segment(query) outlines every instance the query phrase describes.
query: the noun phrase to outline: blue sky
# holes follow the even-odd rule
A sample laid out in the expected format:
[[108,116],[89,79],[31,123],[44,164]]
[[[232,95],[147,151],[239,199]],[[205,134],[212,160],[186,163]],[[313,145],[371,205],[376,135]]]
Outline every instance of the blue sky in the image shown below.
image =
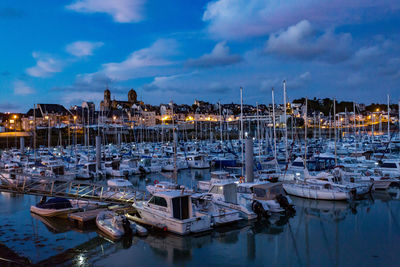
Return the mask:
[[192,104],[195,98],[213,102],[239,102],[239,87],[244,86],[245,103],[271,103],[271,88],[275,87],[278,101],[282,95],[282,81],[286,79],[289,99],[304,97],[335,97],[340,100],[364,102],[386,102],[386,95],[390,93],[393,104],[400,98],[400,2],[393,0],[329,0],[290,0],[286,1],[268,0],[179,0],[173,1],[151,0],[114,0],[22,1],[3,0],[0,4],[0,111],[26,111],[36,103],[60,103],[68,107],[86,100],[98,103],[102,99],[104,89],[108,85],[112,93],[112,98],[126,99],[128,90],[133,87],[145,103],[155,104],[173,102]]

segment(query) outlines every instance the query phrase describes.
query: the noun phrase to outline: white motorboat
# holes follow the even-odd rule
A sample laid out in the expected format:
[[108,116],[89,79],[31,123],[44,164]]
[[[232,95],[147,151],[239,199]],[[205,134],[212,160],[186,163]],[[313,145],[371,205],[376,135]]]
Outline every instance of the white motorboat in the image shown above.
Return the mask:
[[198,169],[205,169],[210,168],[210,164],[209,162],[204,155],[188,155],[186,158],[189,168]]
[[234,182],[239,180],[228,172],[224,171],[214,171],[212,172],[211,173],[211,179],[207,181],[199,181],[198,184],[198,189],[200,190],[207,191],[210,189],[211,185],[216,184],[230,182]]
[[70,200],[63,198],[57,198],[59,197],[48,199],[47,201],[45,197],[37,204],[31,206],[30,211],[33,213],[46,217],[61,217],[65,218],[69,215],[68,214],[79,210],[79,205],[73,203],[72,204]]
[[182,191],[182,190],[187,193],[194,193],[194,191],[186,188],[185,186],[176,184],[168,181],[161,181],[155,180],[154,183],[154,185],[148,185],[147,184],[146,189],[150,194],[154,194],[158,192],[177,191]]
[[264,209],[260,211],[267,210],[271,213],[278,213],[288,211],[294,211],[293,203],[290,197],[286,195],[283,189],[282,183],[258,182],[260,183],[243,183],[239,184],[237,189],[239,198],[247,195],[250,193],[249,197],[244,199],[250,199],[253,209],[258,214],[261,207]]
[[109,211],[102,211],[97,215],[96,220],[96,224],[99,229],[108,236],[112,238],[113,240],[117,240],[121,238],[125,235],[130,235],[135,234],[131,227],[129,220],[125,216],[121,215],[117,215],[116,213]]
[[225,182],[213,185],[212,186],[208,193],[211,197],[212,201],[219,206],[224,207],[230,208],[236,210],[240,212],[240,216],[245,219],[250,220],[257,218],[257,214],[253,211],[252,207],[251,198],[243,196],[240,198],[238,198],[237,191],[237,184],[230,182]]
[[240,216],[240,212],[236,210],[226,207],[220,206],[214,203],[211,196],[207,194],[193,194],[192,197],[192,201],[196,209],[200,212],[211,215],[213,226],[219,226],[234,223],[242,219]]
[[400,176],[400,161],[398,160],[384,160],[380,166],[377,169],[381,171],[384,176],[392,177],[395,178],[399,178]]
[[191,200],[191,195],[177,191],[168,191],[170,192],[155,193],[149,201],[136,201],[133,205],[137,212],[136,214],[131,214],[130,219],[142,224],[148,225],[181,235],[185,235],[193,233],[197,233],[207,231],[211,229],[211,216],[193,210]]

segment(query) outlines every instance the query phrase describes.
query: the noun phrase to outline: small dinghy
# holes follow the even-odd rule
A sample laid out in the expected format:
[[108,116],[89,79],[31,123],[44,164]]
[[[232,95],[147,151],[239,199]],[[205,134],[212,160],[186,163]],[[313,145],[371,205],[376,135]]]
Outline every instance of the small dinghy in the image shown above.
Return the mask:
[[69,213],[79,210],[79,207],[76,205],[72,205],[69,199],[61,198],[57,197],[49,199],[48,198],[47,202],[45,196],[39,203],[34,206],[31,206],[30,210],[33,213],[40,215],[44,217],[61,217],[66,218]]
[[134,222],[131,222],[131,224],[136,230],[136,234],[139,236],[147,236],[148,234],[148,230],[144,227]]
[[121,215],[117,215],[116,213],[109,211],[103,211],[98,214],[96,218],[96,224],[99,229],[108,236],[112,238],[113,240],[117,240],[121,238],[125,235],[133,235],[136,228],[132,227],[129,221],[125,216]]
[[125,217],[130,220],[131,226],[131,227],[136,229],[136,234],[139,236],[147,236],[148,234],[148,230],[146,228],[139,224],[134,221],[134,218],[135,214],[133,213],[127,213],[126,212]]

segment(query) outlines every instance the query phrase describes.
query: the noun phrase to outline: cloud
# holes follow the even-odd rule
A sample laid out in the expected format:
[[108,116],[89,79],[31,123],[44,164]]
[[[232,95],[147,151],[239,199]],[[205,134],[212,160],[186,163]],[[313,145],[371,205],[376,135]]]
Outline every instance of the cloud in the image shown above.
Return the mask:
[[[286,77],[286,84],[288,91],[299,89],[303,89],[310,83],[311,79],[311,73],[308,71],[305,72],[300,74],[294,75],[288,75],[288,77]],[[272,87],[277,88],[283,88],[283,82],[282,75],[273,75],[265,79],[262,79],[260,83],[260,87],[262,91],[269,91]]]
[[58,86],[51,89],[57,91],[66,91],[73,92],[73,94],[80,93],[88,94],[95,92],[103,92],[107,86],[112,85],[112,80],[100,73],[88,73],[84,74],[78,74],[75,78],[75,82],[71,85],[62,87]]
[[323,1],[317,0],[305,0],[301,1],[293,0],[284,1],[274,0],[217,0],[208,3],[202,19],[207,23],[207,32],[214,38],[227,40],[232,39],[238,39],[265,35],[287,27],[301,20],[306,19],[323,28],[328,26],[345,24],[351,22],[357,22],[363,20],[368,20],[381,19],[383,15],[387,16],[393,14],[399,10],[400,4],[398,0],[383,0],[379,1],[371,0],[352,0],[354,1],[340,0]]
[[173,39],[159,39],[149,47],[138,50],[130,54],[125,60],[121,62],[107,63],[102,65],[101,72],[111,79],[116,80],[126,80],[141,77],[156,76],[160,68],[173,64],[174,62],[169,59],[172,56],[177,54],[178,43]]
[[66,46],[66,51],[70,54],[74,56],[79,57],[89,56],[93,55],[93,51],[97,48],[103,46],[103,43],[101,42],[78,41],[76,41]]
[[14,92],[15,95],[27,95],[35,93],[35,91],[32,87],[28,86],[25,82],[20,80],[15,80],[13,84]]
[[315,59],[333,63],[344,61],[350,57],[352,53],[351,48],[352,39],[350,34],[336,34],[330,30],[320,33],[314,29],[310,22],[306,20],[302,20],[296,24],[289,27],[285,30],[277,33],[271,34],[266,44],[266,52],[285,57],[301,60],[311,60]]
[[189,59],[187,62],[187,66],[192,67],[210,68],[210,67],[231,65],[242,61],[242,56],[235,54],[234,55],[230,54],[230,50],[228,46],[226,46],[226,42],[219,42],[214,47],[210,54],[206,54],[197,59]]
[[184,95],[189,96],[195,98],[197,93],[201,91],[203,96],[206,97],[205,94],[208,94],[207,98],[211,95],[215,96],[217,94],[227,93],[231,88],[227,86],[226,82],[211,76],[208,72],[192,71],[194,72],[184,73],[166,76],[158,76],[154,78],[152,82],[143,86],[144,91],[153,93],[154,92],[164,92],[169,94],[172,96],[180,96]]
[[26,72],[29,75],[35,77],[42,77],[40,78],[48,77],[52,76],[55,73],[61,72],[64,64],[60,60],[56,59],[55,58],[48,55],[42,54],[37,52],[33,52],[32,55],[33,57],[36,61],[36,65],[27,69]]
[[138,22],[144,19],[143,11],[146,0],[76,0],[75,2],[65,7],[76,12],[87,13],[105,13],[113,17],[114,22],[125,23]]

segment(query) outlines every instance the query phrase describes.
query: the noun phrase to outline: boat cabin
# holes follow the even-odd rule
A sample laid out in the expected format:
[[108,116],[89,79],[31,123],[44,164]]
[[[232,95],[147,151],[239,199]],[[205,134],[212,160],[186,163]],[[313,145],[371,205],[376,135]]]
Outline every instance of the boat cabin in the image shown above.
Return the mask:
[[221,184],[216,184],[212,186],[208,193],[213,195],[217,195],[222,196],[224,201],[230,203],[237,204],[237,184],[235,183],[225,183]]
[[179,220],[183,220],[188,219],[192,217],[192,205],[191,198],[189,194],[182,193],[181,191],[167,191],[169,192],[155,193],[147,203],[147,206],[151,208],[166,212],[172,217]]
[[253,194],[253,198],[257,200],[271,200],[275,199],[280,195],[285,195],[283,188],[282,183],[265,183],[263,184],[258,184],[253,186],[252,188]]

